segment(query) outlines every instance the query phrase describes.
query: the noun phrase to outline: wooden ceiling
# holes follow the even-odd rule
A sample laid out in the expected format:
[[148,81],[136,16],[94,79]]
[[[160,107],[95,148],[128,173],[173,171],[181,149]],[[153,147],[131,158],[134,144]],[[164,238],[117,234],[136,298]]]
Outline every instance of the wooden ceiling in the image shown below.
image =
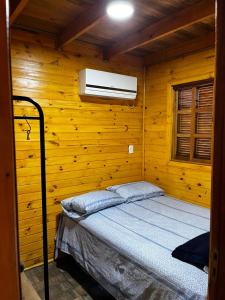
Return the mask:
[[156,57],[166,57],[169,50],[170,56],[175,56],[182,51],[182,46],[188,48],[189,52],[198,50],[209,47],[214,45],[215,18],[214,13],[215,7],[214,0],[130,0],[134,3],[135,9],[135,14],[129,21],[117,22],[110,19],[106,14],[105,10],[108,0],[13,0],[11,6],[11,20],[12,26],[17,28],[52,34],[56,40],[56,45],[60,48],[76,39],[97,45],[102,49],[105,58],[109,59],[123,53],[128,53],[143,57],[146,63],[150,64],[155,61]]

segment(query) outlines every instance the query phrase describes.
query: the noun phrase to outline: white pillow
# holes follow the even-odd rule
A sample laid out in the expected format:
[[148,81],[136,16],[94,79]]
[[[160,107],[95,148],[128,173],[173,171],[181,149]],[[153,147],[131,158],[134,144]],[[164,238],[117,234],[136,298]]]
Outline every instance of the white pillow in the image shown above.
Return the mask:
[[117,205],[122,203],[126,201],[117,194],[110,191],[102,190],[98,191],[91,192],[77,196],[76,196],[66,199],[61,202],[62,207],[68,211],[74,211],[81,215],[85,215],[93,213],[108,207]]
[[164,191],[160,188],[157,186],[145,181],[137,181],[139,182],[134,182],[118,185],[111,186],[106,189],[108,190],[116,193],[120,196],[124,198],[128,202],[132,202],[144,199],[160,196],[164,195]]

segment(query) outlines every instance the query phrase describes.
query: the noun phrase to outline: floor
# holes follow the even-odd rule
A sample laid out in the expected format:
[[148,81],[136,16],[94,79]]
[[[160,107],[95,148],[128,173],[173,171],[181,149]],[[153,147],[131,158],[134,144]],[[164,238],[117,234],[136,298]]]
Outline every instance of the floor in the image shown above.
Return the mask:
[[[49,275],[50,295],[50,299],[59,300],[114,300],[114,298],[110,295],[94,280],[75,263],[67,260],[67,264],[63,264],[64,271],[63,269],[57,267],[55,262],[49,264]],[[24,272],[39,295],[41,299],[44,299],[43,286],[43,267],[37,267]]]
[[22,296],[22,300],[41,300],[35,289],[34,289],[32,285],[27,277],[23,271],[21,274],[21,278]]

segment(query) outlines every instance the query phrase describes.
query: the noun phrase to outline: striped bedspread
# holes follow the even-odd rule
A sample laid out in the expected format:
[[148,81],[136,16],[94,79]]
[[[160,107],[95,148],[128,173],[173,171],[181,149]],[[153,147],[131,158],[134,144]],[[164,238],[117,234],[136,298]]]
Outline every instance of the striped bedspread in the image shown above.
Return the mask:
[[162,196],[120,205],[106,209],[94,214],[79,222],[72,221],[73,213],[69,212],[62,215],[57,235],[56,254],[58,249],[73,256],[85,269],[117,299],[161,300],[190,299],[206,299],[208,278],[206,273],[188,264],[182,262],[172,257],[171,252],[179,245],[209,230],[209,210],[201,207],[182,202],[170,197]]

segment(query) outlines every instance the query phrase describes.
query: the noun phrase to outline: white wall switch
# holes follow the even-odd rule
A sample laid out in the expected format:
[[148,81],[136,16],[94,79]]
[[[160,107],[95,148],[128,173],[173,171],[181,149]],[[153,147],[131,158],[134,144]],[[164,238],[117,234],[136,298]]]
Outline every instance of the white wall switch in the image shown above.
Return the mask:
[[130,154],[134,153],[134,145],[129,145],[128,148],[128,153]]

